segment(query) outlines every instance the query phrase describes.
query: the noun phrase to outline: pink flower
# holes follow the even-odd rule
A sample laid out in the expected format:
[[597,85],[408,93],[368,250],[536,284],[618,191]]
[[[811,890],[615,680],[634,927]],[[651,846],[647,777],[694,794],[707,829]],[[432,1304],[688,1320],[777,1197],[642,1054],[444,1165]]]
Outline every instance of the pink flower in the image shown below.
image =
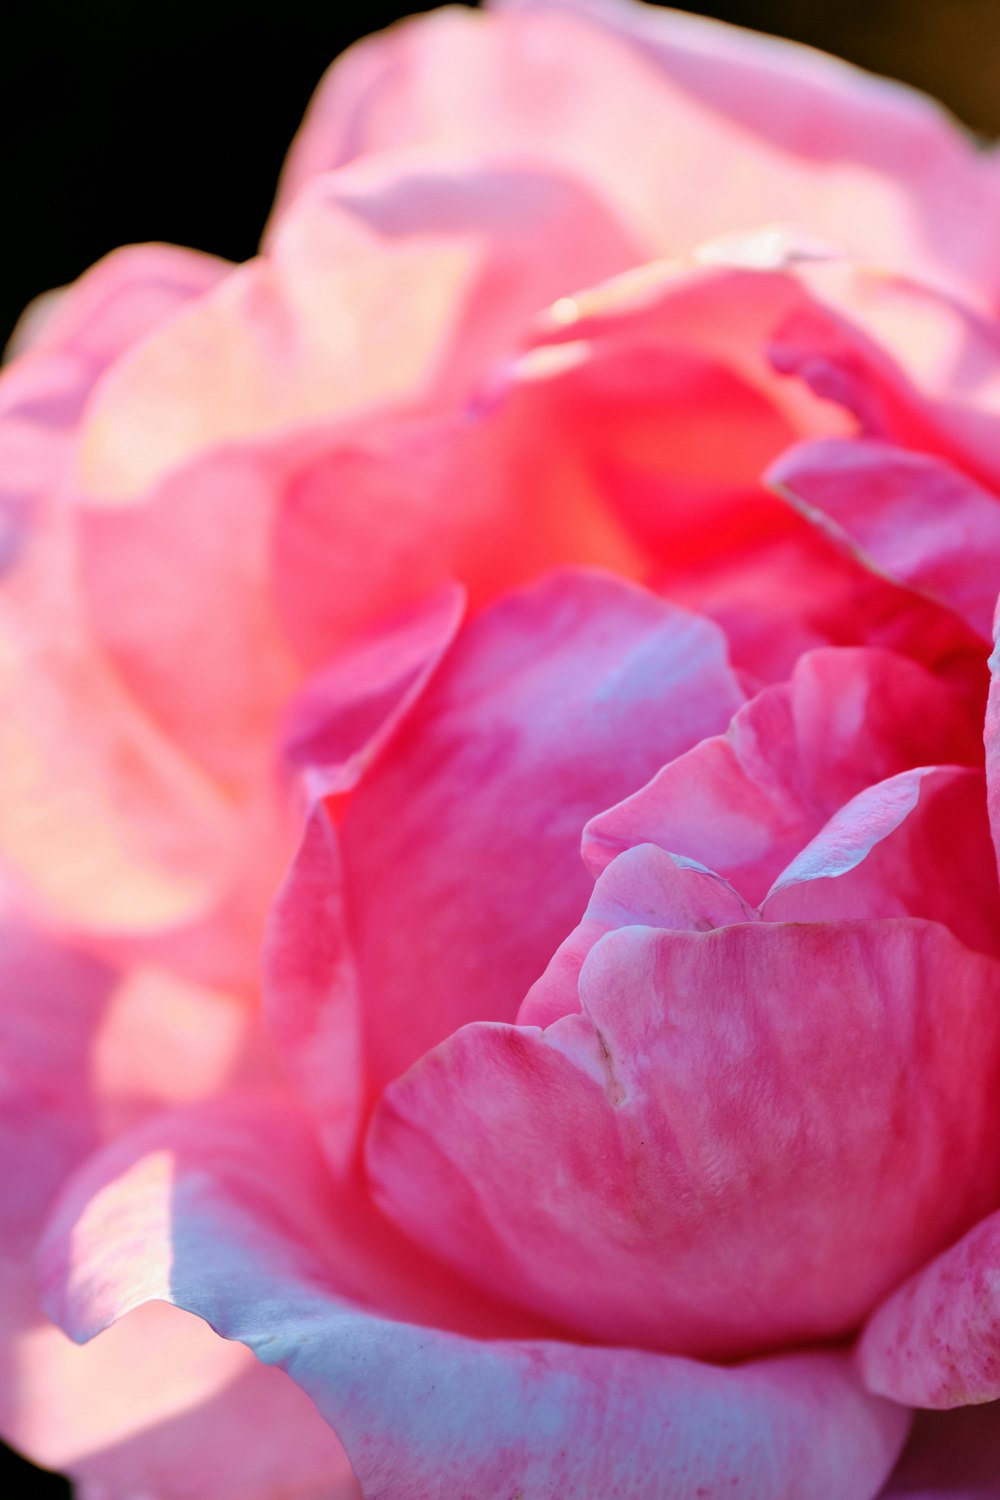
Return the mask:
[[1000,185],[995,164],[924,100],[807,51],[678,14],[594,0],[508,0],[487,13],[439,10],[357,46],[331,69],[293,146],[260,257],[241,268],[161,245],[120,250],[28,315],[0,383],[0,853],[3,911],[2,1431],[36,1460],[69,1471],[85,1500],[681,1500],[934,1500],[995,1497],[1000,1456],[1000,895],[994,849],[1000,730],[987,667],[1000,567]]

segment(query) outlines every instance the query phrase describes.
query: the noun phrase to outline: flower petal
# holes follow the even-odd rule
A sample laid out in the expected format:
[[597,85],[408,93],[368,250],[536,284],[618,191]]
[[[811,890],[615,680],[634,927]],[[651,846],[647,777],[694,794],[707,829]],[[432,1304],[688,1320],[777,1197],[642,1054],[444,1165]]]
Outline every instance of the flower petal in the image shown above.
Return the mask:
[[276,213],[283,214],[314,175],[363,154],[417,143],[438,149],[519,150],[569,169],[600,191],[644,239],[649,254],[677,254],[714,235],[785,221],[804,222],[879,264],[899,265],[978,290],[986,301],[995,291],[996,235],[981,206],[998,192],[989,166],[943,114],[920,95],[803,48],[657,8],[537,1],[499,6],[486,15],[449,11],[398,26],[351,49],[322,80],[285,166]]
[[347,928],[341,862],[335,829],[322,797],[350,792],[391,739],[424,690],[458,630],[463,607],[462,591],[451,585],[392,627],[373,634],[339,655],[329,669],[312,682],[290,711],[285,744],[285,760],[300,771],[309,802],[300,844],[272,910],[263,956],[263,982],[269,1027],[309,1106],[313,1109],[327,1154],[341,1170],[352,1163],[366,1096],[357,972]]
[[579,835],[588,817],[670,757],[719,727],[742,699],[718,629],[636,587],[603,574],[568,570],[508,596],[469,622],[399,734],[350,798],[340,829],[346,900],[364,1010],[369,1078],[376,1089],[468,1019],[512,1019],[527,989],[576,920],[587,898],[589,881],[579,858]]
[[582,1010],[541,1031],[492,1024],[468,1025],[387,1088],[373,1119],[367,1153],[370,1178],[382,1209],[417,1241],[481,1284],[555,1318],[584,1336],[708,1357],[729,1357],[847,1333],[897,1280],[996,1203],[1000,1153],[993,1111],[1000,1054],[1000,964],[965,949],[935,923],[750,924],[697,933],[629,927],[607,934],[590,952],[579,975]]
[[350,1476],[337,1441],[292,1384],[173,1308],[151,1307],[96,1346],[80,1350],[44,1319],[36,1299],[30,1259],[45,1216],[69,1174],[101,1140],[155,1108],[208,1094],[226,1083],[247,1040],[244,1006],[140,970],[125,983],[97,960],[51,943],[6,909],[0,931],[0,1035],[4,1065],[0,1088],[0,1174],[5,1182],[0,1217],[0,1432],[37,1462],[69,1472],[85,1492],[120,1499],[150,1489],[167,1500],[276,1500],[288,1484],[323,1482],[341,1500],[336,1475]]
[[799,445],[771,468],[769,480],[867,564],[955,609],[979,634],[989,639],[1000,568],[1000,500],[940,459],[873,441],[828,439]]
[[336,1278],[313,1238],[322,1228],[297,1195],[303,1184],[299,1137],[283,1135],[278,1120],[244,1115],[229,1128],[200,1119],[176,1137],[171,1127],[90,1169],[63,1202],[51,1228],[44,1261],[51,1308],[78,1339],[153,1296],[184,1305],[293,1375],[343,1440],[365,1495],[420,1500],[434,1493],[488,1500],[545,1500],[555,1494],[600,1500],[616,1490],[642,1500],[660,1500],[665,1490],[726,1496],[736,1487],[753,1500],[798,1500],[804,1487],[828,1500],[872,1500],[895,1460],[909,1421],[904,1409],[864,1395],[839,1354],[799,1354],[725,1370],[661,1356],[548,1342],[479,1341],[372,1316],[336,1292]]
[[994,1212],[907,1281],[875,1311],[864,1332],[859,1351],[860,1366],[869,1388],[915,1406],[945,1408],[1000,1399],[1000,1216]]
[[625,848],[647,842],[699,862],[725,876],[753,905],[762,901],[776,877],[843,804],[873,783],[918,765],[959,760],[974,764],[979,760],[978,734],[959,695],[913,662],[886,651],[847,649],[810,652],[798,662],[790,682],[764,690],[737,712],[727,733],[705,741],[658,772],[644,788],[590,821],[584,835],[584,857],[595,874]]
[[[761,914],[767,921],[799,921],[908,916],[941,921],[969,946],[1000,956],[1000,895],[995,874],[996,863],[989,834],[982,772],[971,768],[925,767],[903,772],[864,790],[843,806],[778,877],[761,906]],[[963,872],[960,883],[949,875],[954,869]]]
[[586,957],[602,936],[621,927],[632,926],[698,931],[758,920],[758,913],[742,899],[724,879],[703,866],[668,853],[646,843],[622,852],[600,873],[582,921],[557,950],[543,975],[529,990],[517,1015],[517,1025],[546,1027],[563,1016],[580,1011],[579,976]]
[[91,406],[76,469],[79,488],[94,503],[133,501],[171,468],[209,447],[310,422],[326,422],[389,404],[464,393],[470,380],[516,340],[526,322],[570,284],[586,284],[620,270],[636,258],[628,238],[582,187],[542,167],[473,166],[403,159],[371,162],[314,180],[274,233],[265,255],[237,269],[216,289],[110,370]]

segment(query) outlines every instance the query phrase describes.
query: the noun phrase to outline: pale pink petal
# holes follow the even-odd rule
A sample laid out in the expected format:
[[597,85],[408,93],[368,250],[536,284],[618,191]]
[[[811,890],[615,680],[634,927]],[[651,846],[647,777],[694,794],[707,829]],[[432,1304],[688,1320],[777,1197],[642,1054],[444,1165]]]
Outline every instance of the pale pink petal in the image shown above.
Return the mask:
[[892,1285],[996,1203],[1000,1148],[995,1127],[995,1082],[1000,1061],[1000,964],[965,949],[935,923],[745,924],[699,934],[628,926],[599,940],[579,976],[582,1009],[546,1029],[475,1024],[454,1035],[384,1092],[367,1142],[369,1172],[379,1204],[410,1236],[489,1289],[549,1314],[585,1336],[703,1356],[730,1356],[848,1333]]
[[52,1224],[43,1261],[50,1307],[76,1338],[87,1338],[119,1315],[155,1297],[181,1304],[291,1373],[342,1437],[365,1495],[421,1500],[432,1494],[476,1496],[476,1500],[546,1500],[554,1494],[601,1500],[618,1490],[640,1500],[661,1500],[665,1486],[721,1499],[736,1490],[760,1500],[798,1500],[805,1488],[827,1500],[872,1500],[892,1466],[909,1425],[905,1410],[862,1394],[840,1354],[797,1354],[728,1370],[632,1351],[586,1348],[554,1342],[479,1341],[376,1317],[343,1295],[322,1249],[323,1218],[302,1198],[301,1142],[283,1135],[278,1120],[245,1116],[206,1130],[207,1120],[171,1129],[89,1169],[65,1198]]
[[511,345],[529,319],[563,290],[617,272],[635,259],[627,237],[581,187],[540,167],[467,166],[404,159],[369,164],[314,180],[273,235],[266,254],[234,271],[219,287],[116,365],[94,397],[77,462],[77,480],[84,495],[101,503],[133,500],[169,469],[210,446],[305,423],[330,420],[392,403],[460,393],[491,359]]
[[[712,205],[687,207],[688,214],[725,214],[722,231],[786,218],[837,238],[868,260],[925,271],[969,287],[989,303],[997,296],[995,219],[983,215],[982,202],[996,198],[997,183],[972,140],[935,101],[899,83],[867,73],[807,47],[664,7],[623,0],[491,0],[491,9],[502,14],[553,13],[588,19],[654,65],[664,88],[697,102],[730,129],[727,154],[713,168]],[[712,137],[685,143],[705,170]]]
[[213,288],[230,269],[228,263],[208,254],[166,244],[149,243],[126,246],[112,251],[85,272],[76,282],[44,296],[57,298],[47,308],[44,320],[32,318],[33,334],[25,351],[35,355],[60,353],[90,362],[94,379],[118,355],[173,315],[186,301]]
[[801,658],[789,683],[765,689],[738,712],[727,733],[707,740],[659,771],[646,786],[590,822],[584,834],[584,857],[595,874],[624,849],[646,841],[699,862],[725,876],[751,904],[761,902],[775,878],[842,805],[871,784],[918,765],[959,760],[975,765],[979,759],[978,732],[959,694],[913,662],[879,649],[819,650]]
[[770,470],[769,479],[866,564],[955,609],[981,635],[989,638],[1000,573],[1000,500],[939,459],[872,441],[823,440],[795,447]]
[[[7,1379],[16,1383],[16,1413],[3,1429],[6,1438],[35,1461],[69,1474],[78,1494],[90,1500],[132,1500],[148,1493],[162,1500],[333,1500],[360,1500],[360,1492],[340,1443],[306,1396],[281,1371],[261,1365],[246,1349],[219,1338],[208,1327],[174,1307],[151,1303],[97,1344],[80,1349],[35,1311],[36,1325],[18,1335]],[[18,1296],[34,1305],[29,1263]]]
[[993,1213],[906,1282],[872,1315],[859,1346],[860,1367],[870,1388],[915,1406],[942,1408],[993,1401],[1000,1397],[1000,1214]]
[[980,287],[986,300],[995,288],[996,235],[981,206],[997,194],[994,176],[966,139],[934,106],[911,92],[804,49],[644,6],[533,3],[501,6],[489,16],[452,10],[406,23],[351,49],[323,79],[286,163],[277,212],[284,213],[312,176],[353,158],[404,144],[489,151],[518,149],[571,170],[603,193],[643,238],[650,254],[677,254],[712,236],[781,221],[803,223],[877,262],[922,270],[950,282]]
[[124,983],[100,962],[51,943],[7,911],[0,932],[0,1031],[4,1064],[0,1095],[0,1173],[4,1182],[0,1236],[0,1432],[37,1462],[69,1472],[93,1494],[120,1500],[147,1490],[167,1500],[273,1500],[289,1485],[324,1483],[339,1500],[338,1475],[347,1476],[346,1462],[333,1436],[291,1384],[173,1308],[149,1307],[133,1325],[121,1325],[104,1344],[80,1350],[47,1322],[37,1305],[31,1259],[44,1217],[65,1180],[100,1140],[158,1106],[197,1098],[226,1085],[245,1047],[246,1017],[244,1006],[140,970]]
[[759,916],[720,876],[700,865],[673,855],[646,843],[621,853],[599,875],[582,921],[557,950],[542,977],[529,990],[517,1014],[517,1025],[544,1027],[580,1009],[579,978],[583,962],[600,937],[620,927],[633,926],[699,931],[756,920]]
[[225,262],[170,246],[142,245],[122,248],[103,258],[75,283],[45,297],[44,308],[29,307],[15,333],[7,353],[11,360],[0,373],[0,452],[3,474],[0,503],[0,572],[11,559],[19,529],[39,523],[39,505],[47,489],[57,482],[69,457],[76,428],[93,385],[109,364],[190,300],[215,284],[225,272]]
[[994,320],[925,284],[832,260],[799,267],[798,276],[808,294],[773,333],[768,350],[775,369],[786,376],[796,376],[816,395],[844,409],[855,418],[860,435],[938,456],[994,490],[1000,482],[997,436],[1000,425],[1000,346]]
[[93,630],[98,648],[147,715],[169,739],[230,794],[244,799],[271,763],[273,726],[281,705],[300,681],[300,668],[283,634],[269,588],[273,511],[289,468],[303,445],[291,443],[277,450],[264,444],[231,445],[203,455],[166,476],[139,504],[116,507],[79,507],[73,522],[85,628]]
[[989,832],[982,772],[970,768],[926,767],[900,773],[863,791],[839,809],[774,882],[760,909],[767,921],[845,920],[866,917],[920,917],[944,922],[967,945],[1000,956],[1000,897],[996,877],[996,863]]
[[586,903],[590,883],[579,856],[580,835],[587,818],[674,755],[720,727],[743,697],[728,664],[721,631],[642,590],[601,573],[567,570],[508,596],[470,622],[398,735],[353,794],[340,829],[346,900],[366,1030],[366,1055],[373,1085],[384,1083],[468,1019],[509,1019]]
[[1000,1403],[987,1406],[959,1409],[949,1413],[918,1413],[911,1436],[898,1465],[878,1500],[995,1500],[1000,1464]]
[[170,925],[200,914],[216,899],[231,877],[236,830],[232,812],[214,787],[159,734],[81,633],[66,569],[36,551],[32,566],[19,566],[0,598],[0,768],[0,858],[55,918],[66,925],[131,932]]

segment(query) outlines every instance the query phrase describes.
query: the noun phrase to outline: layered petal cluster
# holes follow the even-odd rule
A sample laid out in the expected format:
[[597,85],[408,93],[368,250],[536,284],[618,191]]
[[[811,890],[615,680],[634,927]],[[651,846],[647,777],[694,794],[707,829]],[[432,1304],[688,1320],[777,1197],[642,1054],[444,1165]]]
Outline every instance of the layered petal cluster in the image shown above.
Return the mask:
[[357,45],[324,78],[290,153],[259,255],[242,267],[161,245],[122,249],[28,312],[0,378],[0,1069],[2,1431],[27,1454],[71,1474],[84,1500],[695,1500],[938,1500],[995,1496],[1000,1469],[1000,700],[989,659],[1000,574],[1000,188],[995,165],[928,101],[813,52],[628,0],[502,0],[487,11],[438,10]]

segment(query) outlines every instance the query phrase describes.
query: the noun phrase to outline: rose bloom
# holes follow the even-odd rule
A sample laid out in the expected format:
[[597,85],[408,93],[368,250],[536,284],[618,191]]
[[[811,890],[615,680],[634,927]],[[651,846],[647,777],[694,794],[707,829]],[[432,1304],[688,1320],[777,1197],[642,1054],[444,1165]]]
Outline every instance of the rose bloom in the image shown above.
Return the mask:
[[994,1500],[1000,1491],[1000,902],[989,815],[1000,786],[1000,711],[988,707],[990,634],[1000,575],[1000,188],[997,166],[927,100],[803,49],[668,11],[585,0],[507,0],[486,13],[445,8],[357,45],[325,77],[290,153],[260,255],[243,267],[159,244],[121,249],[26,314],[0,384],[2,1010],[2,1431],[35,1461],[67,1471],[88,1500]]

